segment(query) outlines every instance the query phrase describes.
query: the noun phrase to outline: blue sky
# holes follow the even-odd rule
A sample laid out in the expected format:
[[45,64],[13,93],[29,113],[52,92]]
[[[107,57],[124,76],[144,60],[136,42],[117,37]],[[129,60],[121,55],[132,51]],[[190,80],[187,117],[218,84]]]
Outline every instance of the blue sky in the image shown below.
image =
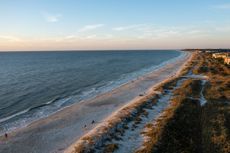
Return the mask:
[[146,49],[191,48],[201,47],[204,48],[210,47],[215,48],[230,48],[230,0],[134,0],[0,0],[0,50],[35,50],[90,49]]

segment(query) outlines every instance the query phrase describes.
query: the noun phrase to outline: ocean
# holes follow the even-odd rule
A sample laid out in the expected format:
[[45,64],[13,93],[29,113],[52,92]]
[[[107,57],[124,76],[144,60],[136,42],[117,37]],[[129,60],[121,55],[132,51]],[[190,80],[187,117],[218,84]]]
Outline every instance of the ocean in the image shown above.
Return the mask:
[[86,99],[95,97],[96,95],[107,92],[128,82],[146,74],[162,66],[166,63],[171,61],[183,54],[179,51],[171,50],[166,50],[162,51],[158,50],[149,51],[142,50],[140,51],[84,51],[32,52],[1,52],[0,55],[0,136],[4,133],[27,125],[32,122],[50,115],[74,103],[81,102]]

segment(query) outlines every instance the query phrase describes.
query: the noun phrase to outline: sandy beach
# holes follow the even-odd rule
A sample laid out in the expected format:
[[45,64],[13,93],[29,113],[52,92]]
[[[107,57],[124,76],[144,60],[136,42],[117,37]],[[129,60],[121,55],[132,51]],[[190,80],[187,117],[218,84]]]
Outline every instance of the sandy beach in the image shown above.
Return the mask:
[[[191,56],[191,53],[184,53],[184,55],[179,58],[175,61],[167,64],[163,67],[158,69],[151,73],[139,78],[109,92],[99,95],[95,98],[76,103],[46,118],[37,121],[24,128],[16,130],[9,134],[8,138],[0,137],[0,152],[9,153],[13,152],[24,153],[37,153],[64,152],[70,146],[74,146],[75,142],[84,135],[91,131],[94,127],[98,126],[104,122],[112,113],[130,103],[146,97],[151,93],[153,88],[160,83],[176,75],[181,69]],[[94,119],[95,123],[91,124]]]

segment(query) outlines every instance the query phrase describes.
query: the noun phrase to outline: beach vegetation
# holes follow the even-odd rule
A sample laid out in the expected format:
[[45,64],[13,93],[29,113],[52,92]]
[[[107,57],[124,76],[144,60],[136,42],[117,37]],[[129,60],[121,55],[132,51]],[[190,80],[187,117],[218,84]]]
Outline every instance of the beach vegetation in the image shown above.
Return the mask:
[[106,153],[112,153],[118,149],[119,148],[118,144],[114,143],[115,144],[109,144],[105,145],[105,148],[103,152]]
[[196,62],[193,62],[192,70],[193,74],[208,76],[208,80],[204,87],[204,95],[207,102],[202,107],[199,102],[199,101],[202,84],[200,80],[192,79],[187,80],[177,89],[173,92],[173,96],[170,107],[164,111],[160,117],[156,121],[154,125],[150,123],[146,125],[147,130],[142,133],[147,137],[147,141],[144,144],[144,148],[137,150],[136,153],[146,153],[150,152],[157,153],[162,152],[167,153],[182,152],[186,153],[193,152],[201,153],[205,152],[214,153],[230,153],[230,90],[229,68],[220,61],[211,58],[210,54],[202,53],[197,56]]

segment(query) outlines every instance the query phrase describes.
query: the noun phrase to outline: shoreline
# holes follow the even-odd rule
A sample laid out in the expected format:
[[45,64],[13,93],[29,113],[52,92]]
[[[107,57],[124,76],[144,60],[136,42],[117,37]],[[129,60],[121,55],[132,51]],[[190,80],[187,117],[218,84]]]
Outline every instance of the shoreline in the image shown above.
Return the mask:
[[[71,104],[67,104],[67,105],[57,110],[44,115],[45,116],[41,116],[32,119],[26,120],[26,118],[22,118],[23,120],[23,126],[20,120],[16,120],[17,124],[15,125],[14,126],[14,122],[9,122],[9,127],[8,125],[4,127],[0,130],[0,136],[2,136],[6,133],[10,133],[18,130],[19,129],[25,128],[31,124],[40,120],[43,119],[47,118],[52,115],[59,112],[66,108],[70,107],[75,104],[90,100],[96,98],[109,92],[113,92],[113,90],[117,90],[116,89],[136,81],[140,79],[145,76],[158,71],[163,68],[167,65],[172,63],[186,56],[186,52],[179,50],[175,50],[180,53],[180,55],[169,60],[165,61],[158,65],[156,65],[141,69],[134,73],[130,73],[131,77],[120,78],[116,80],[114,80],[114,84],[108,84],[103,87],[102,87],[101,91],[100,91],[96,93],[92,93],[84,98],[83,98],[76,102],[71,102]],[[10,116],[0,119],[0,123],[8,120],[18,116],[23,115],[29,112],[29,111],[34,108],[28,108]],[[71,97],[66,97],[65,99],[61,99],[61,100],[68,101],[74,101],[73,99],[71,100]],[[49,101],[43,105],[49,104],[51,102]]]
[[[121,122],[126,122],[124,121],[129,120],[129,115],[132,119],[133,114],[138,113],[137,110],[147,101],[153,97],[158,95],[158,93],[156,93],[156,89],[160,87],[166,83],[177,78],[181,76],[183,72],[182,72],[186,66],[193,58],[194,54],[192,52],[191,54],[187,60],[182,65],[179,69],[178,71],[168,78],[154,85],[148,89],[146,93],[142,98],[142,96],[137,97],[119,109],[114,112],[108,117],[100,124],[83,136],[64,151],[66,153],[77,153],[79,149],[81,151],[83,150],[87,152],[87,151],[91,151],[92,146],[97,147],[98,147],[103,143],[104,139],[107,139],[108,135],[109,135],[115,131],[120,129],[123,126]],[[121,124],[118,123],[120,122]]]
[[[182,66],[181,64],[185,65],[190,58],[191,58],[191,54],[188,52],[186,56],[160,68],[156,71],[152,72],[143,76],[129,84],[130,83],[125,84],[118,88],[103,94],[97,96],[93,99],[71,105],[65,108],[46,118],[41,119],[32,123],[25,128],[14,131],[10,134],[11,139],[7,143],[1,142],[3,140],[0,136],[0,149],[4,148],[4,151],[9,152],[9,147],[14,147],[22,150],[18,152],[31,152],[28,150],[38,150],[44,152],[54,152],[52,151],[62,152],[81,137],[104,121],[106,117],[114,114],[118,110],[122,108],[128,104],[133,100],[138,100],[143,98],[150,93],[153,89],[152,85],[156,86],[160,84],[164,81],[178,74],[173,73],[180,71]],[[58,141],[58,143],[46,145],[44,146],[43,150],[39,150],[39,146],[43,146],[45,142],[49,142],[52,141]],[[30,148],[22,147],[23,142],[35,145],[39,145]],[[96,124],[92,125],[88,125],[95,117]],[[82,128],[86,123],[88,128],[82,130]],[[138,95],[141,93],[146,93],[143,97]],[[70,138],[65,138],[70,136],[68,135],[74,135]],[[44,139],[46,139],[43,143],[42,140]],[[2,143],[4,145],[1,147]],[[49,137],[48,139],[45,137]]]

